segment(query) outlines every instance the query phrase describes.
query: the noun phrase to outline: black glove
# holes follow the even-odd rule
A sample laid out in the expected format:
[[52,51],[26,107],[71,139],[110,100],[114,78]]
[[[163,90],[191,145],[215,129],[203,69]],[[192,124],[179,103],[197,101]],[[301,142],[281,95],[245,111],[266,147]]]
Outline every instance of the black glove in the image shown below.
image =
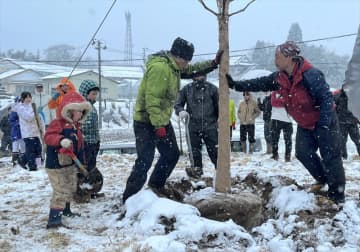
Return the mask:
[[220,64],[223,52],[225,51],[221,50],[218,50],[214,60],[213,59],[213,64],[214,66],[218,66]]
[[235,83],[235,82],[229,74],[226,74],[226,75],[228,86],[230,89],[234,89]]

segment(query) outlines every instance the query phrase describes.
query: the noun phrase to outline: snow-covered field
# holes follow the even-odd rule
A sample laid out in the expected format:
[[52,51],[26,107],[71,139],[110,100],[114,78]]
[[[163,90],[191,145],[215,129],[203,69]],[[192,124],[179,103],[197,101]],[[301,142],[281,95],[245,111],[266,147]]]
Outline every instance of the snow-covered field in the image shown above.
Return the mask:
[[[44,168],[34,172],[29,172],[18,167],[11,167],[10,158],[2,158],[0,170],[1,179],[0,188],[0,251],[165,251],[248,251],[252,252],[277,251],[360,251],[360,218],[359,201],[360,161],[351,159],[355,154],[355,146],[348,142],[350,159],[344,162],[347,180],[346,195],[346,203],[339,209],[332,205],[320,205],[317,197],[305,188],[313,181],[301,164],[293,157],[293,162],[285,163],[283,159],[283,143],[281,138],[280,147],[280,161],[275,161],[261,152],[248,155],[237,153],[231,153],[231,177],[243,180],[251,173],[255,173],[261,183],[270,182],[273,188],[266,207],[267,211],[272,211],[271,218],[251,230],[246,230],[232,221],[220,222],[201,217],[197,209],[189,205],[158,197],[146,188],[128,200],[125,206],[121,206],[121,196],[136,155],[122,154],[103,154],[98,159],[98,167],[104,175],[104,198],[92,199],[89,203],[73,204],[72,210],[81,213],[81,217],[69,218],[63,217],[64,223],[72,229],[62,228],[51,230],[44,229],[47,222],[51,193],[51,187]],[[188,157],[182,156],[169,180],[178,181],[186,177],[184,169],[188,164]],[[215,172],[207,156],[205,155],[206,164],[204,177],[213,177]],[[197,197],[204,197],[214,192],[211,186],[196,192]],[[298,185],[305,186],[304,190],[293,184],[285,185],[281,182],[284,177],[295,180]],[[164,220],[173,220],[170,230]],[[260,125],[257,129],[257,136],[263,136]],[[126,209],[125,218],[119,218],[123,209]],[[251,190],[244,185],[244,190]]]

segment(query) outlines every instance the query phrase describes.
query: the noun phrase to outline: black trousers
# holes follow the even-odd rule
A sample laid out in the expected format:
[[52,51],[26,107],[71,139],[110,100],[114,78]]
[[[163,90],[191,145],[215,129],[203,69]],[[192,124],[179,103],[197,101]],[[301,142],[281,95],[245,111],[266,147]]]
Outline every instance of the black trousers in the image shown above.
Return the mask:
[[95,168],[96,168],[97,156],[99,152],[100,146],[100,142],[94,143],[89,143],[85,142],[84,144],[85,162],[87,170],[90,171]]
[[247,125],[240,125],[240,141],[245,143],[248,137],[249,143],[255,143],[255,126],[254,124],[251,124]]
[[264,122],[264,134],[265,140],[267,144],[272,144],[272,133],[271,124],[271,120],[267,120],[265,121]]
[[341,141],[342,151],[342,155],[345,159],[346,158],[348,157],[346,144],[347,142],[348,134],[354,143],[356,146],[357,151],[360,156],[360,139],[359,128],[357,124],[341,124],[340,122]]
[[[345,174],[341,156],[341,142],[339,128],[335,117],[327,130],[321,127],[314,128],[316,130],[310,130],[302,128],[298,126],[297,131],[295,153],[296,151],[296,156],[314,178],[319,182],[328,184],[329,188],[329,192],[336,192],[341,189],[345,189]],[[321,159],[317,152],[318,148],[320,151]]]
[[202,160],[202,141],[205,143],[209,157],[216,168],[217,164],[218,142],[218,131],[216,127],[208,129],[202,130],[201,130],[194,128],[189,128],[190,138],[191,143],[192,147],[192,151],[194,160],[194,166],[202,168],[203,167]]
[[21,162],[26,165],[27,164],[30,170],[37,169],[36,158],[41,158],[42,150],[42,146],[39,138],[37,137],[32,137],[28,138],[23,139],[25,143],[25,152],[24,154],[20,156]]
[[166,129],[166,137],[160,139],[155,133],[155,128],[151,124],[134,121],[134,130],[136,141],[137,158],[127,181],[125,190],[123,194],[123,203],[131,196],[141,190],[147,179],[147,173],[151,166],[154,159],[155,149],[156,148],[160,154],[160,156],[149,179],[148,186],[155,188],[160,188],[164,186],[167,179],[175,167],[179,158],[180,154],[175,135],[174,130],[171,123],[165,127]]
[[281,131],[283,131],[283,136],[285,143],[285,155],[290,155],[292,150],[292,141],[293,127],[291,122],[287,122],[276,120],[271,120],[271,130],[272,146],[272,150],[273,154],[278,154],[278,147]]

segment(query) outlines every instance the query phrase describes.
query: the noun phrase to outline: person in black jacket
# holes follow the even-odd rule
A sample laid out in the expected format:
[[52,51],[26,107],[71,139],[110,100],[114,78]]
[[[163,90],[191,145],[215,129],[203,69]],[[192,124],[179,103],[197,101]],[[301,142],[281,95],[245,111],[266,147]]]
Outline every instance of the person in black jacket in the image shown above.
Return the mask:
[[11,140],[11,136],[10,131],[11,133],[11,128],[8,120],[11,108],[10,105],[7,109],[6,113],[0,122],[0,128],[3,133],[3,135],[1,139],[1,145],[0,149],[1,153],[1,156],[9,156],[11,152],[11,148],[12,144]]
[[339,121],[341,135],[342,141],[342,158],[347,159],[348,157],[346,145],[348,136],[348,134],[355,145],[359,156],[360,154],[360,137],[358,124],[360,123],[358,118],[356,118],[353,114],[348,108],[348,98],[346,93],[343,87],[334,97],[336,105],[336,110]]
[[272,149],[271,130],[271,113],[272,109],[271,102],[271,96],[270,94],[266,96],[265,96],[262,102],[260,98],[257,99],[259,109],[261,110],[263,114],[264,128],[264,135],[266,143],[266,154],[270,154],[272,153]]
[[175,113],[182,119],[189,117],[189,130],[191,141],[192,152],[194,160],[194,164],[193,171],[189,170],[186,170],[189,176],[197,178],[201,177],[203,172],[202,155],[201,151],[202,147],[202,141],[206,144],[208,154],[212,162],[216,168],[217,162],[218,128],[217,122],[219,113],[218,102],[219,99],[218,88],[214,85],[206,81],[206,75],[201,75],[203,76],[194,77],[193,82],[185,86],[180,90],[179,95],[174,107],[175,109]]
[[[345,173],[341,156],[341,142],[338,121],[334,107],[334,99],[323,73],[319,70],[313,67],[311,63],[299,55],[301,49],[292,41],[288,41],[276,47],[275,58],[275,64],[279,71],[273,73],[267,76],[249,80],[238,81],[234,81],[230,75],[226,75],[229,87],[241,92],[248,91],[272,91],[277,90],[284,100],[283,103],[287,113],[298,123],[296,138],[296,143],[295,148],[296,156],[316,181],[312,188],[320,188],[327,184],[328,188],[327,197],[336,203],[343,203],[345,200]],[[320,157],[317,150],[320,150]]]

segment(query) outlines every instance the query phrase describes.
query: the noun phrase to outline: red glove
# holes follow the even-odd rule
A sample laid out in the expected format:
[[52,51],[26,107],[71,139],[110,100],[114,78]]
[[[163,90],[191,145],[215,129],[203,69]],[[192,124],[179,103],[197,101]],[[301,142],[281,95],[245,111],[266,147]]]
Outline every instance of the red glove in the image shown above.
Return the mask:
[[73,157],[74,155],[72,148],[66,149],[68,148],[60,148],[59,151],[60,154],[63,154],[68,156]]
[[166,128],[164,127],[159,127],[161,128],[157,128],[156,131],[156,135],[160,138],[164,138],[166,135]]
[[236,129],[235,124],[235,122],[233,122],[232,125],[232,129],[235,130]]

